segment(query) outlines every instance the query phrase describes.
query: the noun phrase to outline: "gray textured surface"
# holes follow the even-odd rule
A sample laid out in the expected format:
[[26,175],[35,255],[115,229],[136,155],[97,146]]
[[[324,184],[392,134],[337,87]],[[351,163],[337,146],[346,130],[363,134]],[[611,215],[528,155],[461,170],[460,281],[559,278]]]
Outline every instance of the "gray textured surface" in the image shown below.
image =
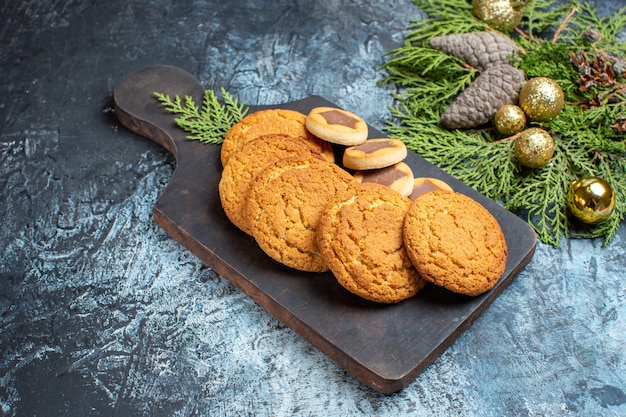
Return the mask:
[[[567,240],[557,249],[540,244],[531,263],[475,324],[408,388],[392,396],[379,395],[362,385],[255,304],[161,231],[151,219],[152,206],[172,176],[174,159],[156,145],[121,128],[110,108],[113,85],[131,72],[155,64],[175,64],[194,74],[208,88],[224,87],[250,105],[279,103],[317,94],[359,114],[376,127],[382,127],[390,94],[375,86],[383,54],[399,44],[409,21],[422,15],[408,0],[377,2],[342,1],[188,2],[133,0],[51,2],[28,0],[0,5],[0,283],[0,414],[10,416],[165,415],[169,416],[408,415],[459,416],[626,416],[626,282],[624,278],[626,235],[624,228],[606,249],[593,241]],[[626,2],[593,3],[611,13]]]

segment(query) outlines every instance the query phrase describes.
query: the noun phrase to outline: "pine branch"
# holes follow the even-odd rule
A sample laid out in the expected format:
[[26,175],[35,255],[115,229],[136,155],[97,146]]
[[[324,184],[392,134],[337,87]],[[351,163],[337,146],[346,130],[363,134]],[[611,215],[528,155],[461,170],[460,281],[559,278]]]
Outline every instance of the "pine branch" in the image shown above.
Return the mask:
[[564,31],[564,40],[572,44],[581,46],[585,44],[586,40],[580,36],[587,29],[592,28],[600,33],[600,41],[595,44],[595,47],[610,53],[618,55],[622,55],[626,54],[626,44],[613,41],[626,27],[626,6],[611,15],[612,16],[602,17],[597,16],[596,11],[590,4],[576,0],[572,0],[573,5],[578,11],[571,21],[569,26]]
[[538,38],[547,35],[551,28],[553,30],[554,22],[559,21],[568,12],[567,5],[555,6],[554,1],[548,0],[530,0],[527,4],[524,11],[524,17],[518,28],[532,38]]
[[215,93],[211,90],[206,90],[203,96],[202,109],[198,107],[191,96],[180,97],[176,95],[173,99],[169,96],[158,92],[153,93],[167,111],[181,115],[175,118],[176,125],[188,133],[187,139],[196,140],[206,143],[218,144],[222,142],[227,132],[233,125],[244,117],[248,110],[246,106],[240,103],[222,88],[221,92],[224,103],[220,103]]
[[[409,33],[406,37],[406,41],[410,44],[416,46],[423,46],[423,42],[431,37],[447,35],[457,33],[466,33],[490,28],[471,14],[472,6],[466,0],[448,0],[440,2],[435,2],[428,0],[414,0],[414,4],[422,10],[427,16],[427,18],[412,22],[409,26]],[[450,23],[443,25],[439,24],[443,21]]]

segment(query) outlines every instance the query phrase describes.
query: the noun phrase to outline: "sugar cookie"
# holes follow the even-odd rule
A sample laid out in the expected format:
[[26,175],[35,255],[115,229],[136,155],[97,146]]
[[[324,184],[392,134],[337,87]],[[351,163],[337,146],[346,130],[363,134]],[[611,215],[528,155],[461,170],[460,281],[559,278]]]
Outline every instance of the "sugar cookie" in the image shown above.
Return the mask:
[[258,173],[268,166],[283,158],[299,155],[313,155],[315,152],[307,142],[300,139],[280,134],[269,134],[244,143],[239,151],[233,154],[228,163],[223,170],[219,185],[219,192],[221,203],[226,215],[234,225],[247,234],[251,234],[247,219],[245,216],[244,209],[251,183]]
[[474,296],[481,294],[493,288],[505,270],[508,254],[505,238],[499,224],[487,209],[471,198],[456,192],[434,191],[425,194],[413,201],[406,214],[404,226],[404,241],[406,250],[413,264],[423,278],[456,293]]
[[257,175],[251,186],[245,209],[252,234],[263,251],[273,259],[289,267],[303,271],[322,272],[329,270],[319,251],[315,237],[317,225],[322,212],[328,203],[336,194],[356,185],[351,175],[334,164],[314,158],[300,156],[282,159],[265,169]]
[[298,137],[310,143],[321,154],[330,162],[334,162],[334,152],[331,146],[326,142],[316,137],[308,131],[305,125],[306,117],[304,114],[293,110],[279,109],[267,109],[248,114],[229,129],[221,146],[221,153],[220,157],[223,166],[226,166],[231,155],[239,150],[243,144],[249,141],[268,134],[283,134],[294,137]]
[[404,248],[403,239],[403,227],[405,214],[410,206],[411,201],[388,188],[379,184],[367,183],[339,195],[329,205],[321,216],[316,236],[320,252],[339,283],[350,292],[368,300],[381,303],[397,303],[413,296],[426,284],[412,264]]

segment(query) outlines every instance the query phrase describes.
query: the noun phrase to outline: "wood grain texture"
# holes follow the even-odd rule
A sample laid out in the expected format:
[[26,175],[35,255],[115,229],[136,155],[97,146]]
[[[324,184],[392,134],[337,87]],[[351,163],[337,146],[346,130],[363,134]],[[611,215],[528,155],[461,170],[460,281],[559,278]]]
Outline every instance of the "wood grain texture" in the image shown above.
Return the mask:
[[[175,156],[177,164],[172,180],[154,207],[154,220],[171,236],[189,249],[205,263],[227,279],[256,302],[369,387],[384,393],[397,392],[409,384],[457,338],[511,282],[532,257],[536,246],[535,234],[524,221],[411,152],[406,160],[416,176],[436,177],[448,182],[455,190],[468,195],[484,205],[500,223],[509,247],[509,257],[506,272],[492,291],[474,298],[456,295],[430,285],[413,299],[392,306],[383,306],[360,299],[341,288],[330,273],[318,274],[303,273],[283,267],[266,256],[251,238],[240,231],[228,221],[220,205],[218,185],[222,168],[219,157],[220,147],[187,140],[184,132],[175,126],[174,117],[163,109],[154,96],[156,91],[175,96],[192,96],[199,104],[204,90],[200,83],[189,73],[176,67],[159,65],[135,72],[120,82],[114,91],[115,106],[120,122],[131,130],[161,144]],[[274,106],[292,109],[306,113],[313,107],[334,105],[323,98],[314,96],[302,100]],[[370,127],[369,137],[381,137],[385,135]],[[251,107],[251,112],[265,107]]]

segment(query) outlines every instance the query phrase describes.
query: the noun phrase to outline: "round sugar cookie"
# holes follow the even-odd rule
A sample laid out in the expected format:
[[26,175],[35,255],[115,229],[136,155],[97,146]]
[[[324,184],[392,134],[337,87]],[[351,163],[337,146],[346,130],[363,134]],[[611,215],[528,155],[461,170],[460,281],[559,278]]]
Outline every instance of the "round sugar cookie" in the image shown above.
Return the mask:
[[363,184],[336,197],[329,205],[321,216],[316,235],[320,252],[339,283],[350,292],[368,300],[380,303],[396,303],[414,296],[426,283],[413,266],[404,248],[403,237],[404,217],[411,204],[410,200],[382,185],[370,183]]
[[306,118],[306,127],[312,134],[326,141],[341,145],[350,146],[357,145],[364,142],[367,138],[368,134],[368,127],[364,120],[358,116],[342,109],[330,107],[318,107],[311,110]]
[[303,156],[284,158],[260,172],[252,182],[245,209],[252,234],[262,250],[273,259],[291,268],[312,272],[323,272],[329,270],[319,251],[315,237],[317,225],[322,212],[327,204],[337,193],[342,192],[356,184],[352,176],[333,163]]
[[406,215],[404,226],[404,241],[406,250],[413,264],[423,278],[456,293],[474,296],[481,294],[493,288],[505,270],[508,256],[508,251],[504,235],[497,221],[486,208],[471,198],[457,192],[441,191],[434,191],[425,194],[413,201]]
[[367,140],[361,144],[346,148],[343,155],[343,165],[347,168],[357,170],[363,170],[383,168],[394,164],[403,160],[407,157],[407,149],[405,143],[399,140],[388,138],[376,138]]
[[248,114],[229,129],[221,146],[221,152],[220,156],[222,164],[225,167],[233,153],[237,152],[246,142],[268,134],[283,134],[294,137],[298,137],[308,142],[326,159],[331,162],[334,162],[334,152],[331,146],[326,142],[316,137],[308,131],[305,125],[306,115],[294,110],[280,109],[267,109]]
[[234,225],[247,234],[251,234],[247,219],[244,213],[244,209],[251,183],[258,173],[268,166],[283,158],[299,155],[308,155],[322,157],[314,151],[308,143],[300,139],[281,134],[269,134],[245,143],[239,151],[233,154],[228,163],[223,169],[219,184],[219,195],[225,214]]
[[361,183],[375,183],[386,186],[406,197],[410,195],[413,189],[414,181],[414,176],[410,167],[405,162],[400,162],[384,168],[367,170],[361,170],[354,173],[354,178]]
[[408,197],[413,201],[422,195],[432,191],[446,191],[453,192],[453,188],[445,182],[441,180],[436,178],[426,177],[419,177],[414,179],[413,189],[411,193]]

